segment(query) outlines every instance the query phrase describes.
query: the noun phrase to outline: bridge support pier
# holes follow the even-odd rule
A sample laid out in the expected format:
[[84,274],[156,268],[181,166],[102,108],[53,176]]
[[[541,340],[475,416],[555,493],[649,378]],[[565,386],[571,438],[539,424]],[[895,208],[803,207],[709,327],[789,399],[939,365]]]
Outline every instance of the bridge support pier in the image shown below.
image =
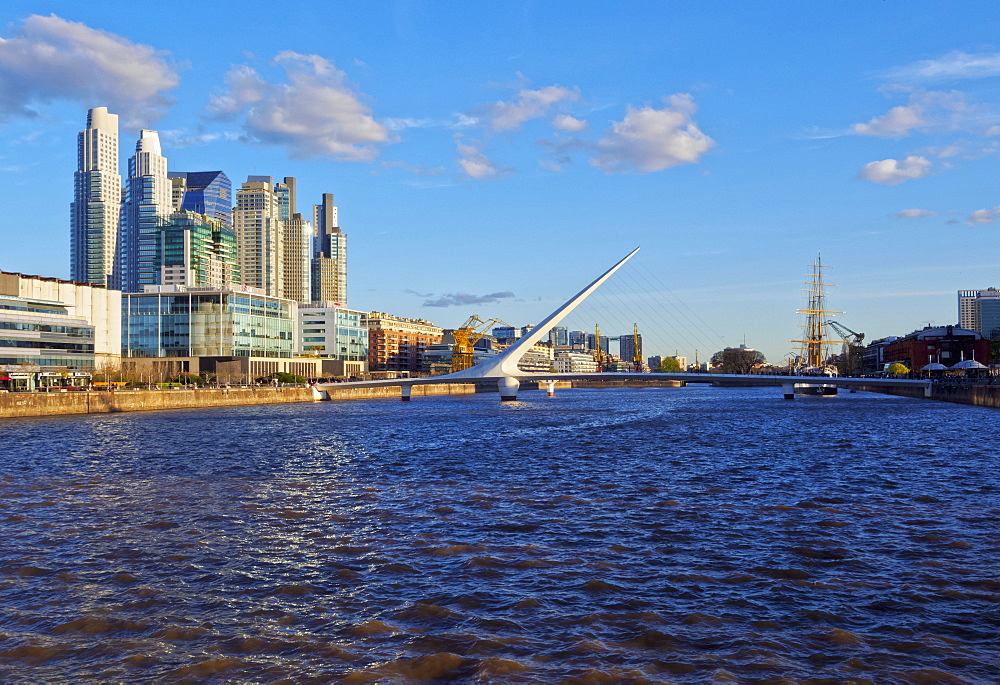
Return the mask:
[[547,397],[555,397],[555,385],[556,381],[545,381],[547,392]]
[[790,383],[783,383],[782,387],[784,395],[783,396],[785,400],[794,400],[794,384]]
[[409,402],[411,399],[412,385],[402,385],[401,388],[401,401],[405,402]]
[[506,376],[498,379],[498,386],[501,401],[514,401],[517,399],[517,395],[519,388],[519,381],[515,378]]

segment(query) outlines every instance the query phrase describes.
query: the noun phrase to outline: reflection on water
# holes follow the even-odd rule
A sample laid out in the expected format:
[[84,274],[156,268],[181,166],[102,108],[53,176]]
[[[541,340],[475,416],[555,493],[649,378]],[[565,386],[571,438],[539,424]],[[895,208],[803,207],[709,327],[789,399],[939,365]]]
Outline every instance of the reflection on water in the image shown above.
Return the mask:
[[399,682],[423,681],[736,682],[988,682],[1000,679],[1000,554],[995,411],[863,394],[783,402],[777,390],[689,388],[672,390],[573,390],[552,398],[523,392],[522,402],[500,405],[493,396],[418,398],[409,404],[382,401],[4,421],[0,428],[0,680],[179,680]]

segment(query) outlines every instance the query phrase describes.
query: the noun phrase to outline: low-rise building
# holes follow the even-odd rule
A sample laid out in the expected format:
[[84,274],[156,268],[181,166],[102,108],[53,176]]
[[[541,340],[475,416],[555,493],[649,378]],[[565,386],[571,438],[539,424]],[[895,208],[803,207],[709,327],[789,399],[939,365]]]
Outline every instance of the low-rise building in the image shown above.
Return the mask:
[[[167,374],[185,372],[201,375],[222,373],[240,375],[250,380],[262,378],[281,372],[312,378],[319,376],[319,360],[296,358],[296,326],[297,306],[294,301],[263,294],[260,290],[247,286],[230,289],[221,289],[175,286],[147,286],[143,292],[124,294],[121,307],[122,353],[129,368],[139,372],[147,366]],[[136,359],[157,360],[139,363]]]
[[[977,331],[949,325],[941,327],[928,327],[905,336],[873,344],[880,352],[882,367],[894,363],[901,363],[915,371],[934,361],[950,367],[963,360],[975,360],[985,365],[989,364],[991,353],[991,342]],[[870,356],[866,353],[864,359]]]
[[592,354],[583,351],[565,350],[556,350],[554,353],[553,365],[557,372],[564,373],[593,373],[597,371],[597,364]]
[[97,369],[117,367],[120,359],[121,337],[120,317],[121,293],[101,286],[52,278],[0,271],[0,387],[29,390],[41,385],[72,385]]
[[363,323],[368,331],[368,355],[369,373],[383,377],[415,377],[421,374],[421,367],[424,350],[430,345],[441,343],[443,330],[426,320],[400,317],[380,312],[371,312],[364,318]]
[[355,377],[364,375],[368,370],[368,327],[363,323],[367,313],[341,307],[329,302],[315,302],[298,308],[298,351],[304,355],[321,359],[323,376]]

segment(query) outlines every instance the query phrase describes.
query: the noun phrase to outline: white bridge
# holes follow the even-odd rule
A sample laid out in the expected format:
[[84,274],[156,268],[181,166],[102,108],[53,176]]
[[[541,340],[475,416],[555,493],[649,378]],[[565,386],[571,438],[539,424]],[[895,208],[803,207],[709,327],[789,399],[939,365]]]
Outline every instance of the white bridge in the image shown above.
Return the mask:
[[521,381],[536,381],[547,384],[551,395],[556,381],[564,380],[666,380],[687,383],[720,383],[744,386],[782,386],[786,400],[793,398],[795,384],[832,385],[843,388],[864,387],[869,389],[905,386],[923,388],[925,397],[931,397],[932,384],[929,380],[804,376],[752,375],[689,373],[557,373],[525,372],[518,369],[518,362],[533,345],[548,335],[549,331],[580,304],[638,252],[636,248],[533,328],[530,333],[499,354],[468,369],[439,376],[321,384],[314,386],[319,390],[332,387],[342,388],[357,387],[400,387],[402,400],[410,400],[412,386],[426,384],[471,383],[495,380],[502,401],[516,400]]

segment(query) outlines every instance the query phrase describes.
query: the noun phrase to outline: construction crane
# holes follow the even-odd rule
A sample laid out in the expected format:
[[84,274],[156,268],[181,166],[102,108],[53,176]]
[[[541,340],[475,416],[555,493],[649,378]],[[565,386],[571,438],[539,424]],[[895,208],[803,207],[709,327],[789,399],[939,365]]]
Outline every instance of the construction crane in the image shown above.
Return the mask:
[[474,345],[485,336],[488,330],[495,326],[510,326],[501,320],[494,318],[485,321],[473,314],[461,327],[453,332],[454,342],[452,349],[451,371],[455,372],[467,369],[474,365]]
[[599,324],[595,323],[595,344],[596,350],[595,359],[597,372],[603,372],[605,363],[605,359],[602,347],[599,326]]
[[643,364],[640,346],[640,340],[637,328],[637,324],[634,323],[633,330],[633,360],[634,371],[638,373],[643,371]]
[[843,375],[855,375],[861,371],[862,363],[862,353],[864,333],[858,333],[854,331],[834,320],[827,320],[827,325],[843,338],[845,348],[846,346],[844,363],[845,367],[842,370]]

